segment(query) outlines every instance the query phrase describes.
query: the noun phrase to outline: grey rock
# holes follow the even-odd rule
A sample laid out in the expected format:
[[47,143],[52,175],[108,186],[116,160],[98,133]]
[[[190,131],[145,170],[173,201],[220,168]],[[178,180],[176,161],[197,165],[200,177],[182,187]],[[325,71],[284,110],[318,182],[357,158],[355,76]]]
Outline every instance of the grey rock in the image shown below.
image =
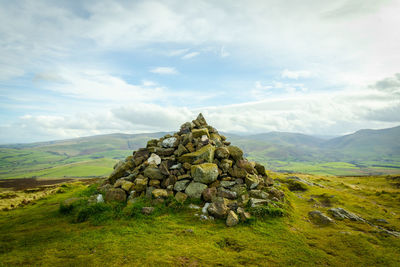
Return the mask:
[[174,186],[174,190],[177,191],[184,191],[190,182],[190,180],[180,180],[176,182]]
[[176,146],[177,146],[178,142],[177,138],[173,137],[169,137],[171,138],[164,139],[162,142],[162,147],[167,148],[172,148]]
[[321,212],[317,210],[316,210],[308,212],[308,215],[310,219],[313,223],[321,226],[325,226],[329,225],[333,223],[333,220],[329,217],[325,215]]
[[250,198],[249,202],[251,207],[255,207],[259,206],[268,205],[270,201],[265,199]]
[[229,190],[222,187],[221,186],[218,190],[218,196],[221,197],[231,199],[236,199],[237,197],[237,193]]
[[327,211],[334,217],[334,218],[339,220],[348,219],[354,221],[365,221],[364,219],[353,213],[349,212],[342,208],[332,208]]
[[186,187],[185,192],[188,196],[189,198],[200,199],[203,191],[207,188],[207,185],[206,185],[202,183],[194,182],[192,182]]
[[219,175],[218,171],[218,167],[216,164],[212,163],[202,163],[204,164],[194,165],[191,168],[191,177],[192,175],[194,181],[206,184],[209,184],[217,180],[218,175]]
[[235,185],[237,183],[234,181],[222,181],[221,180],[220,185],[225,188],[229,188]]

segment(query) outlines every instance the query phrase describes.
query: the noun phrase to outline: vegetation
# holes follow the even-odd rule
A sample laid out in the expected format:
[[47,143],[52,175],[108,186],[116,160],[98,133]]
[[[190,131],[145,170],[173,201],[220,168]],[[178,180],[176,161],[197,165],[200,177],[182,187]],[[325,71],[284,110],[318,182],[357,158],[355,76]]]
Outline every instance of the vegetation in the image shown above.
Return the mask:
[[[272,133],[249,136],[242,136],[230,135],[229,139],[244,150],[247,158],[254,160],[266,165],[268,169],[283,172],[298,172],[322,175],[375,175],[400,173],[400,145],[397,139],[400,134],[400,127],[375,131],[360,131],[354,134],[326,141],[315,137],[300,134],[288,133]],[[133,150],[144,146],[149,139],[161,136],[165,133],[130,135],[116,134],[97,136],[50,142],[0,146],[0,178],[28,178],[35,177],[39,178],[94,177],[101,177],[110,173],[115,162],[131,154]]]
[[[180,206],[171,199],[162,204],[158,204],[154,213],[150,215],[142,215],[141,208],[150,204],[145,198],[127,206],[115,203],[103,203],[88,205],[87,198],[96,192],[97,185],[88,186],[81,183],[63,185],[63,190],[20,208],[0,212],[0,261],[4,266],[27,265],[100,265],[107,261],[110,265],[222,265],[227,266],[250,265],[285,265],[316,266],[325,265],[400,266],[400,239],[386,234],[377,228],[365,223],[346,220],[336,221],[332,226],[323,227],[312,224],[307,217],[308,212],[317,209],[328,215],[327,210],[331,207],[342,207],[372,222],[382,222],[382,218],[388,223],[381,223],[384,228],[400,231],[400,191],[396,176],[362,177],[343,177],[306,175],[296,174],[300,178],[321,186],[309,186],[308,190],[292,193],[282,185],[286,193],[286,208],[263,208],[249,223],[243,223],[231,228],[226,227],[223,221],[200,221],[194,215],[195,211]],[[58,204],[72,197],[80,199],[69,210]],[[281,180],[293,174],[272,173],[269,176]]]

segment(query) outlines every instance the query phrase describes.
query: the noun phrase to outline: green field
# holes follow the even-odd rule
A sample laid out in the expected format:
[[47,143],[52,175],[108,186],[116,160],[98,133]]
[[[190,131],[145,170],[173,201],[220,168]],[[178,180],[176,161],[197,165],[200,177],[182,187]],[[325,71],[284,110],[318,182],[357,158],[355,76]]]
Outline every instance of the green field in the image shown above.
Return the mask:
[[[106,263],[110,266],[163,266],[167,265],[180,266],[369,266],[400,266],[400,238],[384,234],[380,230],[365,223],[349,221],[336,221],[333,225],[325,227],[316,226],[308,220],[307,212],[317,209],[326,213],[327,203],[333,207],[342,207],[372,222],[382,218],[388,222],[382,226],[395,230],[400,230],[400,191],[395,181],[385,177],[346,177],[299,175],[303,179],[317,183],[325,187],[310,186],[306,192],[292,193],[283,187],[286,193],[286,215],[282,217],[255,217],[248,223],[243,223],[231,228],[225,226],[221,220],[204,222],[198,220],[194,215],[195,211],[182,207],[173,206],[173,202],[167,205],[158,205],[154,215],[146,216],[134,211],[145,205],[150,205],[145,202],[130,206],[111,204],[102,204],[88,210],[85,203],[80,204],[67,214],[59,212],[59,202],[71,197],[87,197],[95,192],[97,185],[88,187],[78,183],[64,187],[62,191],[31,204],[9,211],[0,211],[0,266],[38,265],[49,266],[98,266]],[[284,180],[287,175],[270,172],[271,177]],[[81,217],[83,211],[88,217]],[[310,197],[316,201],[310,202]]]

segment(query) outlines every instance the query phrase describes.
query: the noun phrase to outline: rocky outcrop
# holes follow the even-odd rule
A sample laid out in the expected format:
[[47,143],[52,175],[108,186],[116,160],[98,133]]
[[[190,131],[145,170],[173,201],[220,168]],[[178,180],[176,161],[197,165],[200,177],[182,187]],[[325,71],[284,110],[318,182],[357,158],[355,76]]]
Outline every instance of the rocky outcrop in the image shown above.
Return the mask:
[[183,124],[178,132],[158,139],[149,140],[146,147],[133,152],[133,155],[118,163],[114,166],[114,170],[108,179],[107,184],[100,187],[107,201],[126,201],[129,195],[128,201],[132,201],[137,197],[148,197],[159,201],[168,197],[174,197],[177,202],[184,203],[188,198],[203,200],[206,204],[203,209],[208,214],[203,214],[201,218],[224,218],[228,226],[234,226],[241,220],[247,220],[251,216],[247,210],[249,199],[251,206],[269,205],[273,201],[284,201],[284,196],[283,192],[273,187],[273,180],[268,177],[264,167],[260,164],[246,160],[242,150],[238,147],[230,145],[225,136],[221,135],[214,127],[208,125],[203,115],[199,114],[195,120]]

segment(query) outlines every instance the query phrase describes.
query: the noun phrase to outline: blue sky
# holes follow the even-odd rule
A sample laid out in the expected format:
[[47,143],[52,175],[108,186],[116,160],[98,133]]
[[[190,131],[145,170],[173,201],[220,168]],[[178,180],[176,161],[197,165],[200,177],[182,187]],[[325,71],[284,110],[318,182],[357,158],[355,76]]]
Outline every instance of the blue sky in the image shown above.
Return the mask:
[[362,128],[381,128],[397,126],[400,121],[400,33],[397,29],[400,25],[400,1],[344,0],[332,1],[287,1],[0,1],[0,143],[43,141],[117,132],[132,133],[177,130],[182,123],[192,119],[201,111],[211,124],[220,130],[246,134],[273,131],[286,131],[322,135],[336,135],[349,133]]

